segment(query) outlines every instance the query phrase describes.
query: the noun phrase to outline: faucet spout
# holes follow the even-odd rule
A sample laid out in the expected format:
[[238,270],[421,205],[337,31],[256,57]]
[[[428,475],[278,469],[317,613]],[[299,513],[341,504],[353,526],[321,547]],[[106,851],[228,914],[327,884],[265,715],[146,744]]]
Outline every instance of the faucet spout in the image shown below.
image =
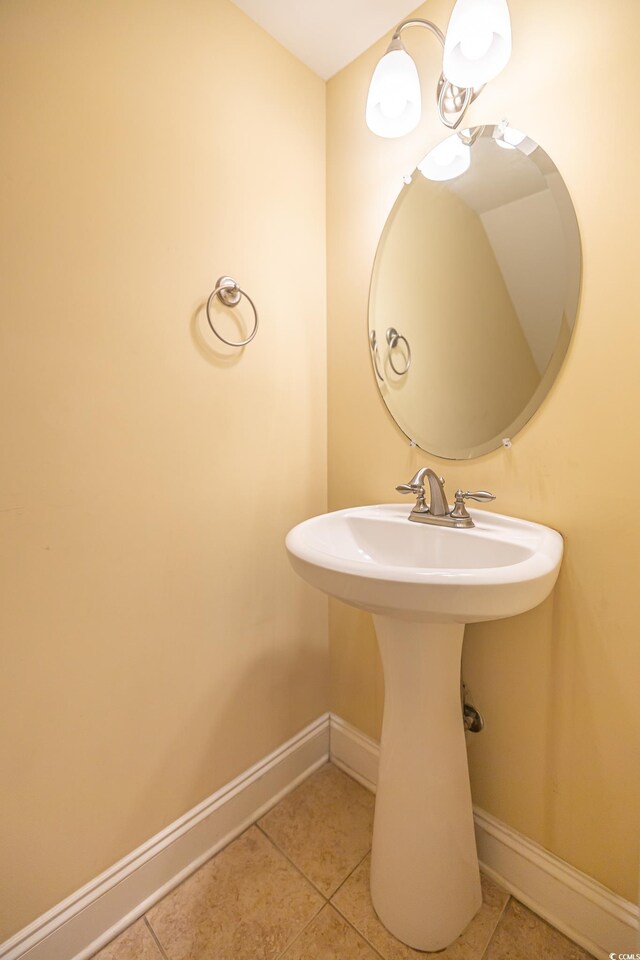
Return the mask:
[[444,480],[437,475],[430,467],[422,467],[409,482],[408,486],[413,487],[424,487],[425,476],[428,480],[430,492],[429,513],[435,517],[441,517],[446,516],[449,512],[449,507],[444,488]]

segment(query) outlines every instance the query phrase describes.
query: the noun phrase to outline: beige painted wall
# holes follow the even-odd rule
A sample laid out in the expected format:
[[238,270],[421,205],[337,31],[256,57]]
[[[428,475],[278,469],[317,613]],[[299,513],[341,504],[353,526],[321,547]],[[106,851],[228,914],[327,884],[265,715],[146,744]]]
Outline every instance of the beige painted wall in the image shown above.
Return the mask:
[[[290,525],[326,507],[325,304],[325,85],[225,0],[107,0],[5,0],[0,6],[0,210],[0,387],[1,735],[0,941],[90,879],[306,725],[327,708],[326,602],[292,574],[282,541]],[[255,300],[262,320],[257,338],[243,353],[224,348],[209,331],[201,308],[218,275],[234,274]],[[234,321],[220,310],[220,325],[237,337]]]
[[[448,488],[487,488],[497,493],[496,509],[556,526],[565,536],[566,557],[553,599],[521,618],[469,628],[465,643],[464,674],[486,723],[485,733],[469,741],[474,802],[631,900],[637,897],[640,776],[638,681],[640,674],[638,559],[640,552],[640,518],[631,494],[640,471],[635,412],[639,407],[640,299],[636,278],[639,247],[632,214],[640,201],[637,171],[640,131],[629,119],[621,90],[634,90],[640,77],[634,42],[640,28],[640,9],[622,0],[607,4],[512,0],[514,56],[505,73],[487,88],[468,114],[470,123],[496,122],[505,117],[538,141],[556,162],[573,197],[581,229],[584,258],[582,302],[574,340],[558,382],[539,412],[510,448],[469,462],[444,463],[412,450],[390,418],[376,390],[367,347],[367,291],[377,240],[406,173],[442,136],[428,90],[435,90],[440,58],[436,43],[424,30],[408,36],[407,47],[420,56],[426,115],[417,131],[400,142],[378,140],[366,130],[363,118],[368,79],[386,43],[379,43],[333,79],[328,86],[329,474],[331,508],[396,499],[393,488],[426,461],[446,475]],[[373,737],[379,734],[384,686],[369,616],[335,603],[331,611],[332,709]],[[432,0],[419,13],[445,25],[451,4]]]

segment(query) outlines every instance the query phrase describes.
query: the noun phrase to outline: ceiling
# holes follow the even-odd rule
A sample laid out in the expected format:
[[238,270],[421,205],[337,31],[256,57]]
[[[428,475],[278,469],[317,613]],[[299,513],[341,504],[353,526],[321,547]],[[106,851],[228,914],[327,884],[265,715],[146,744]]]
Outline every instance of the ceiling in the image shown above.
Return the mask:
[[414,10],[418,4],[415,0],[234,0],[235,4],[324,80],[328,79],[354,59]]

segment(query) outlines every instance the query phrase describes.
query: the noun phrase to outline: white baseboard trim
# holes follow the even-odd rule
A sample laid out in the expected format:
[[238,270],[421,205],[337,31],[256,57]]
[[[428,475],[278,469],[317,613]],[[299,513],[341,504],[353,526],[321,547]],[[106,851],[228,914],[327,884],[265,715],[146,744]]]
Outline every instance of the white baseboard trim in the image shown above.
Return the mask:
[[[479,808],[474,808],[474,814],[479,861],[484,872],[536,913],[600,960],[607,960],[612,952],[633,954],[637,951],[640,909]],[[375,791],[378,772],[379,744],[336,716],[331,715],[331,761],[371,790]]]
[[191,873],[243,831],[329,758],[330,715],[325,714],[276,750],[113,866],[0,946],[0,960],[86,960],[138,918]]
[[607,960],[611,954],[635,953],[639,914],[638,907],[620,897],[602,885],[482,810],[475,808],[474,813],[479,860],[486,874],[508,888],[516,898],[597,957]]
[[332,762],[375,794],[378,777],[379,744],[334,714],[330,714],[330,757]]
[[[87,960],[189,875],[255,821],[328,759],[375,793],[378,774],[379,744],[338,717],[327,713],[304,730],[88,884],[0,946],[0,960]],[[635,953],[640,915],[638,908],[480,809],[474,810],[479,858],[483,871],[542,917],[601,960],[606,960],[611,953]]]

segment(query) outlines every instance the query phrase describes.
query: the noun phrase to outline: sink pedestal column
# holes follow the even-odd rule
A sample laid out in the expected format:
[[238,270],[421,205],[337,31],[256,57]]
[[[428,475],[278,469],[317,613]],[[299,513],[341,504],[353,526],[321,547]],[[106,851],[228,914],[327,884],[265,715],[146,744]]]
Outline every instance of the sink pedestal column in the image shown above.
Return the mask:
[[413,623],[377,615],[373,616],[384,669],[385,701],[373,838],[371,872],[371,900],[382,922],[394,936],[418,950],[435,951],[445,948],[464,930],[482,904],[460,693],[460,671],[464,624]]

